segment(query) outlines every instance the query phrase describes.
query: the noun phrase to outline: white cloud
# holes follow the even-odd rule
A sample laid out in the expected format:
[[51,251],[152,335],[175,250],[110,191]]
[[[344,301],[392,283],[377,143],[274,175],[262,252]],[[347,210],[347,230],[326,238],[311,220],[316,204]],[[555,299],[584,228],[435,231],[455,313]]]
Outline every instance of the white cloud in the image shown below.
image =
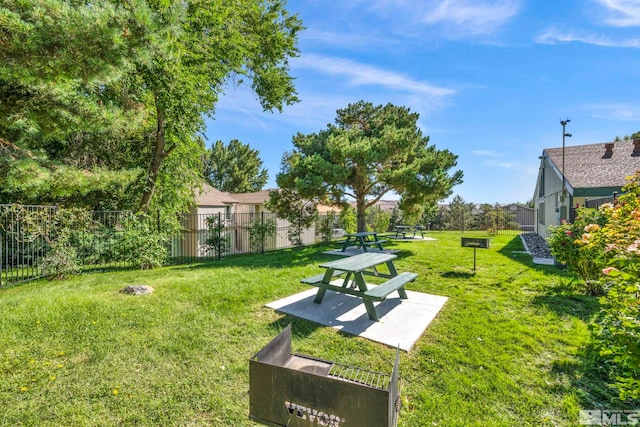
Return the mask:
[[589,111],[592,117],[602,119],[624,121],[640,121],[640,105],[635,105],[620,103],[609,103],[607,104],[599,104],[587,105],[583,107],[585,110]]
[[292,61],[292,68],[298,68],[311,69],[317,72],[333,76],[341,76],[347,79],[348,84],[355,86],[376,86],[411,93],[418,93],[433,98],[440,98],[455,94],[455,90],[448,88],[436,86],[423,81],[413,79],[407,76],[391,71],[376,67],[363,64],[347,59],[309,54]]
[[385,46],[391,49],[398,46],[399,41],[386,37],[381,37],[370,34],[358,33],[354,32],[320,31],[312,29],[308,29],[301,33],[301,40],[319,45],[325,48],[328,46],[338,47],[342,49],[360,50],[373,48],[378,49]]
[[353,0],[349,1],[343,0],[355,14],[362,15],[363,12],[376,14],[384,19],[390,32],[407,37],[422,37],[426,35],[447,39],[471,38],[490,35],[495,33],[503,26],[519,14],[524,0]]
[[554,29],[550,29],[536,37],[536,42],[543,44],[567,43],[576,42],[606,47],[636,48],[640,48],[640,38],[624,39],[615,39],[592,33],[580,33],[564,32]]
[[440,24],[453,25],[458,29],[469,35],[489,34],[494,32],[500,27],[518,14],[521,7],[520,1],[514,0],[492,1],[492,2],[473,0],[442,0],[432,3],[433,7],[426,11],[422,18],[424,23],[431,24]]
[[492,167],[496,167],[506,169],[511,169],[518,168],[518,164],[513,163],[509,162],[503,162],[492,160],[486,160],[485,164]]
[[640,26],[640,1],[636,0],[597,0],[607,11],[607,15],[604,19],[604,22],[608,25],[620,27]]
[[492,157],[498,155],[495,152],[487,150],[474,150],[473,149],[472,154],[480,156],[488,157]]

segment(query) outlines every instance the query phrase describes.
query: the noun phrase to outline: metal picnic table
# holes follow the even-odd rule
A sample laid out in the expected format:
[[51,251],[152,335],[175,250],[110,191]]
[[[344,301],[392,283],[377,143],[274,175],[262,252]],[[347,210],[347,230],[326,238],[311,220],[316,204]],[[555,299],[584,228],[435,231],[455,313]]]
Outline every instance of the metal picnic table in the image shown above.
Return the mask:
[[[325,273],[303,279],[302,282],[320,288],[313,302],[321,304],[327,290],[353,295],[363,299],[369,318],[374,321],[379,320],[372,301],[383,301],[391,293],[397,290],[401,299],[408,299],[404,286],[408,282],[415,280],[418,274],[406,272],[398,274],[393,261],[397,256],[393,254],[381,253],[363,253],[358,255],[320,264],[321,267],[326,269]],[[385,282],[372,288],[367,285],[364,278],[364,274],[372,274],[390,279]],[[346,274],[341,285],[330,282],[334,277],[342,275]],[[389,273],[379,273],[374,267],[386,264]],[[374,271],[366,271],[370,269]]]
[[406,236],[407,233],[413,232],[413,236],[410,236],[415,238],[418,231],[424,239],[424,231],[425,227],[418,225],[413,226],[401,225],[394,226],[394,230],[396,234],[395,236],[396,238],[401,234],[404,239],[408,238]]
[[372,246],[378,247],[382,252],[383,248],[382,244],[387,242],[386,240],[382,240],[378,238],[378,232],[358,232],[356,233],[352,233],[346,234],[346,240],[343,241],[341,251],[344,252],[346,251],[348,247],[353,246],[361,247],[364,252],[368,252],[368,248]]

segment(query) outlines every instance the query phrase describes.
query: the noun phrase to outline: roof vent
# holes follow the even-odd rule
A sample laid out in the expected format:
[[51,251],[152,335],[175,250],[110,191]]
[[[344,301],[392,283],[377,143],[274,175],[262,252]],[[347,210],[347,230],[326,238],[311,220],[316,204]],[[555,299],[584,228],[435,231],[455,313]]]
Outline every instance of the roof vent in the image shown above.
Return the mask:
[[605,152],[603,156],[603,158],[611,158],[613,153],[614,143],[605,143]]
[[633,151],[631,155],[635,157],[636,156],[640,156],[640,138],[636,138],[632,140],[633,142]]

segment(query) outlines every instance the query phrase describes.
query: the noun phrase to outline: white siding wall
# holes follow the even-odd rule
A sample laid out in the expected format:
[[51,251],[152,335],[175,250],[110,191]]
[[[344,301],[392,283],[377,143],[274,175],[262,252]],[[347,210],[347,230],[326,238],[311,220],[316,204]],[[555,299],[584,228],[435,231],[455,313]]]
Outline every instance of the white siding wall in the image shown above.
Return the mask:
[[[538,193],[535,200],[536,216],[538,223],[538,234],[544,237],[548,236],[550,226],[556,226],[560,224],[561,216],[562,180],[550,166],[544,167],[544,194],[541,198]],[[565,197],[564,205],[569,207],[569,203],[570,195],[567,193]],[[544,212],[537,211],[543,206]]]

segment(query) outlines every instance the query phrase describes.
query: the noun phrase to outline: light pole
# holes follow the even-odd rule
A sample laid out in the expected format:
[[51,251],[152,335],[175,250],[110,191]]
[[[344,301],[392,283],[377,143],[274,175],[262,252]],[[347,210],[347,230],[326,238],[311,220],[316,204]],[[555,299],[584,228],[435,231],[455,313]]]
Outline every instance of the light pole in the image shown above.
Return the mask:
[[[564,206],[565,202],[566,192],[565,163],[565,137],[569,137],[573,136],[569,133],[566,133],[565,129],[566,125],[570,122],[570,119],[567,119],[559,121],[562,126],[562,187],[561,206]],[[562,219],[567,219],[566,217]]]

